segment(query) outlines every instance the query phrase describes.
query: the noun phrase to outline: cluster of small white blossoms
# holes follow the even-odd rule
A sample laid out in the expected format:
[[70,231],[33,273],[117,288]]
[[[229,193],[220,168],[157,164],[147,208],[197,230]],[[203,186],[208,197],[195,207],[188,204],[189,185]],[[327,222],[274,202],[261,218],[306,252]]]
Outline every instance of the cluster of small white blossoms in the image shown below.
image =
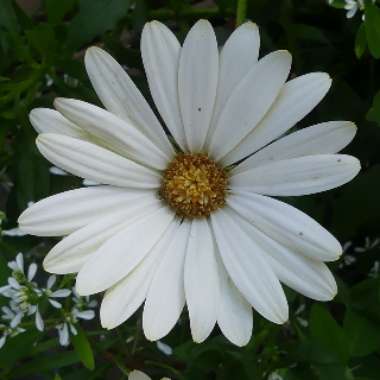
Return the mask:
[[[363,0],[344,0],[344,4],[342,4],[342,8],[346,10],[346,17],[349,19],[354,17],[357,13],[358,12],[364,12],[365,6],[365,1]],[[328,0],[329,5],[335,5],[339,2],[336,0]],[[373,3],[377,2],[375,1],[377,0],[372,0]],[[363,13],[362,18],[364,21],[364,15]],[[340,1],[338,5],[340,5]]]
[[[21,324],[25,318],[29,319],[33,318],[36,328],[41,332],[45,330],[45,324],[40,311],[40,306],[45,300],[55,309],[60,310],[61,315],[54,325],[58,331],[59,341],[62,346],[68,345],[70,341],[70,333],[76,336],[77,332],[76,327],[79,319],[89,320],[94,318],[95,314],[92,309],[97,305],[96,300],[90,300],[89,297],[79,297],[74,290],[66,288],[57,288],[55,275],[49,276],[45,286],[39,286],[35,280],[38,267],[36,263],[31,263],[26,270],[23,254],[19,253],[14,260],[9,262],[8,266],[12,271],[5,286],[0,287],[0,294],[9,300],[8,305],[2,306],[0,316],[0,348],[4,346],[9,336],[13,337],[25,331]],[[67,310],[62,306],[62,301],[71,296],[71,303],[73,306]]]

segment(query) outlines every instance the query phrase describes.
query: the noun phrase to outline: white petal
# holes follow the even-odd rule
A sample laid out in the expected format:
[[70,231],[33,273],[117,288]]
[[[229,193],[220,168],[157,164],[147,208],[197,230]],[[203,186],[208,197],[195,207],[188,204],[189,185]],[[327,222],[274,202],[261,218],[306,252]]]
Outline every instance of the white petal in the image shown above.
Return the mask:
[[147,166],[150,166],[156,169],[165,169],[169,160],[173,157],[173,152],[166,154],[153,142],[134,126],[111,113],[97,106],[75,99],[61,98],[57,98],[54,102],[55,107],[64,115],[71,120],[79,125],[90,134],[101,141],[103,145],[121,155]]
[[88,295],[103,291],[107,289],[126,276],[143,260],[146,255],[158,241],[173,219],[175,215],[165,206],[139,219],[134,223],[121,230],[114,236],[103,244],[90,259],[84,265],[77,276],[76,287],[78,294],[82,295]]
[[180,106],[185,132],[188,149],[192,152],[198,152],[202,149],[206,139],[212,116],[216,93],[218,78],[219,62],[218,64],[219,57],[218,48],[215,34],[211,25],[207,20],[200,20],[191,28],[184,42],[181,52],[178,75],[178,89]]
[[17,254],[16,258],[16,262],[19,270],[23,273],[24,273],[24,262],[23,255],[21,252]]
[[8,280],[9,285],[14,289],[20,289],[21,286],[20,285],[16,279],[12,277],[9,277]]
[[166,253],[170,245],[173,238],[177,233],[180,225],[178,220],[174,220],[164,234],[164,235],[147,256],[131,273],[111,288],[106,291],[100,309],[100,315],[102,326],[106,328],[111,329],[116,327],[124,322],[141,306],[145,299],[154,273],[158,263]]
[[229,196],[227,200],[229,206],[237,212],[248,221],[268,236],[289,248],[291,250],[315,260],[328,261],[337,260],[342,253],[342,248],[338,241],[331,234],[315,221],[307,215],[293,207],[283,202],[267,197],[251,193],[237,193]]
[[250,235],[261,247],[266,255],[266,259],[281,282],[285,283],[288,286],[306,296],[321,301],[327,301],[333,299],[337,292],[337,286],[333,276],[325,264],[308,258],[301,254],[295,252],[265,235],[251,224],[247,230]]
[[95,316],[95,312],[92,310],[85,310],[83,311],[78,311],[76,314],[77,317],[84,320],[92,320]]
[[137,370],[133,370],[132,373],[131,371],[128,377],[128,380],[151,380],[151,378],[144,373],[142,372]]
[[55,165],[77,176],[101,183],[117,186],[141,188],[157,188],[159,185],[159,177],[158,173],[112,152],[96,145],[88,142],[57,134],[41,134],[37,139],[37,146],[43,156]]
[[241,191],[246,191],[275,196],[295,196],[312,194],[329,190],[341,186],[350,181],[357,175],[360,170],[360,162],[354,157],[340,154],[330,155],[326,154],[287,159],[265,164],[262,166],[252,168],[232,175],[230,183],[231,189]]
[[43,330],[44,332],[44,322],[38,309],[38,307],[35,316],[35,324],[37,329],[42,332]]
[[292,158],[314,155],[337,153],[350,143],[356,134],[357,129],[354,123],[342,121],[333,121],[315,125],[307,128],[302,129],[280,139],[264,148],[247,159],[240,164],[234,169],[234,173],[236,173],[271,162]]
[[98,187],[76,189],[57,194],[44,199],[34,204],[22,213],[19,218],[19,222],[20,228],[29,233],[40,236],[60,236],[68,234],[98,219],[114,213],[145,194],[143,191],[125,189],[108,186],[96,186]]
[[234,344],[241,347],[247,344],[250,340],[252,334],[253,320],[252,308],[236,287],[229,277],[223,264],[220,258],[217,260],[220,283],[220,295],[217,322],[224,336]]
[[184,282],[185,286],[186,303],[188,308],[190,320],[191,333],[194,341],[200,343],[204,341],[212,331],[216,322],[219,297],[219,282],[213,237],[208,223],[206,219],[195,219],[191,222],[191,226],[185,262]]
[[48,300],[51,305],[55,308],[57,309],[61,309],[62,307],[61,303],[60,303],[57,301],[53,299],[51,299],[49,298]]
[[47,272],[60,274],[75,273],[80,271],[84,264],[95,251],[105,242],[121,230],[132,224],[137,219],[158,209],[160,202],[153,194],[139,195],[130,199],[121,207],[119,211],[100,218],[71,234],[55,245],[45,258],[43,264],[44,268]]
[[44,108],[35,108],[30,112],[29,117],[30,121],[32,125],[38,133],[52,133],[61,134],[76,138],[88,138],[86,132],[63,116],[57,111],[52,109]]
[[179,107],[178,96],[178,71],[179,59],[181,47],[175,35],[163,24],[157,21],[153,21],[145,24],[141,38],[141,52],[145,70],[153,100],[162,117],[175,140],[184,151],[186,150],[186,144],[185,135]]
[[275,323],[280,324],[285,323],[288,319],[288,305],[285,295],[278,279],[264,258],[261,249],[251,237],[244,230],[242,226],[245,222],[230,210],[226,208],[211,215],[212,226],[216,241],[224,264],[228,273],[236,286],[255,310],[267,319]]
[[113,57],[103,50],[97,47],[91,47],[86,51],[85,62],[87,72],[94,88],[98,96],[104,105],[109,111],[118,116],[128,123],[138,126],[141,131],[148,137],[164,152],[169,155],[174,151],[164,131],[152,110],[142,95],[129,76]]
[[186,248],[191,224],[184,220],[178,230],[177,234],[173,236],[171,244],[168,246],[167,251],[162,258],[149,288],[143,312],[143,328],[146,338],[150,340],[156,340],[160,339],[169,333],[177,321],[185,304],[184,283],[183,273]]
[[[0,348],[1,348],[5,345],[7,336],[5,335],[3,335],[0,339]],[[137,380],[139,379],[134,379]],[[147,379],[149,380],[149,378]],[[134,380],[133,378],[132,380]]]
[[23,317],[24,316],[22,312],[18,312],[12,319],[10,323],[10,327],[13,328],[14,328],[19,325]]
[[275,100],[283,86],[289,74],[291,65],[291,55],[286,51],[276,51],[261,59],[249,72],[234,90],[224,108],[219,118],[218,123],[213,133],[210,137],[209,150],[214,159],[219,160],[222,158],[240,143],[260,121],[271,106]]
[[50,297],[59,298],[64,298],[68,297],[71,293],[71,290],[67,289],[60,289],[53,292]]
[[57,277],[58,276],[52,275],[50,276],[49,277],[47,281],[47,289],[51,289],[54,285],[56,281]]
[[69,343],[69,334],[68,327],[67,323],[64,323],[62,327],[58,329],[59,339],[60,344],[63,346],[67,346]]
[[28,281],[32,281],[36,274],[37,270],[37,265],[36,263],[32,263],[32,265],[31,263],[28,269],[28,272],[27,277]]
[[213,121],[209,131],[209,136],[214,129],[220,114],[233,91],[253,66],[257,63],[260,45],[260,37],[257,25],[252,22],[246,22],[234,30],[222,48],[220,55],[220,64],[219,77],[216,100],[214,110]]
[[238,146],[223,159],[223,164],[228,165],[234,163],[251,154],[280,136],[291,128],[308,114],[323,98],[331,87],[331,78],[325,73],[310,73],[291,80],[284,85],[278,97],[261,122],[254,128],[250,134],[246,136]]

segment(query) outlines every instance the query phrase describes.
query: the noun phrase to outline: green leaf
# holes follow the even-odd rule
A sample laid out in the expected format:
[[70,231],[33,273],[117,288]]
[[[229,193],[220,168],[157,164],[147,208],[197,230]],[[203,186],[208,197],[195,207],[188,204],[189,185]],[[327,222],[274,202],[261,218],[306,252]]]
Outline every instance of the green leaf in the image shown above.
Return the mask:
[[380,9],[376,5],[369,1],[367,1],[365,9],[365,23],[366,33],[369,49],[372,55],[376,58],[380,58]]
[[319,379],[322,380],[354,380],[354,378],[349,368],[344,367],[346,366],[338,365],[326,365],[322,366],[318,366],[317,369],[319,375]]
[[342,328],[325,308],[320,305],[316,304],[312,307],[310,319],[310,330],[312,339],[324,349],[326,354],[330,354],[331,356],[332,362],[345,363],[348,361],[349,355],[349,349],[347,339],[344,331]]
[[[41,375],[42,371],[47,371],[56,370],[63,367],[67,367],[79,362],[79,359],[77,353],[72,351],[67,352],[61,352],[57,354],[49,355],[41,355],[36,357],[20,366],[15,367],[10,378],[31,378],[27,376],[33,374]],[[20,344],[21,348],[24,345]]]
[[355,43],[355,53],[357,58],[360,59],[363,55],[367,47],[366,29],[364,23],[362,23],[358,29],[356,36]]
[[350,345],[350,349],[351,355],[356,356],[365,356],[377,350],[380,346],[380,332],[377,324],[371,321],[364,316],[358,314],[352,311],[347,311],[344,321],[344,329],[348,338]]
[[74,348],[80,359],[86,368],[93,370],[95,367],[94,357],[92,349],[89,341],[85,333],[82,329],[78,328],[78,334],[72,337],[72,341]]
[[127,13],[129,6],[129,0],[80,0],[79,7],[79,13],[74,18],[71,23],[68,35],[69,44],[71,48],[78,48],[87,43],[91,42],[96,37],[101,35],[115,27],[118,21],[122,19]]
[[0,30],[3,28],[9,31],[13,31],[14,32],[18,31],[19,27],[16,14],[11,0],[1,0],[0,22]]
[[345,0],[331,0],[333,1],[329,2],[329,5],[335,8],[340,9],[344,9],[346,4]]
[[57,44],[56,38],[54,30],[52,26],[48,24],[41,24],[32,29],[25,32],[30,45],[37,50],[41,57],[45,57],[44,58],[52,56],[56,52]]
[[76,3],[76,0],[67,0],[63,1],[51,0],[45,0],[45,5],[48,17],[48,19],[49,23],[53,23],[53,24],[61,22],[67,13],[71,11]]
[[374,98],[372,106],[368,112],[367,115],[367,120],[374,122],[375,122],[380,125],[380,91],[379,91]]

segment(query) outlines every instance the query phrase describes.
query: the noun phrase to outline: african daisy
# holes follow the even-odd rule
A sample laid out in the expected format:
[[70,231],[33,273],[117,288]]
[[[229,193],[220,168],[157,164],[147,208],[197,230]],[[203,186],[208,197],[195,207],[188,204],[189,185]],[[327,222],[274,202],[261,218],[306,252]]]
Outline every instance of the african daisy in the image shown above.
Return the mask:
[[88,75],[105,109],[74,99],[55,99],[55,109],[33,109],[30,115],[31,123],[40,134],[37,139],[38,150],[55,166],[99,185],[65,192],[37,202],[20,216],[19,223],[23,231],[38,236],[65,236],[45,257],[44,266],[47,271],[55,274],[77,273],[76,290],[84,296],[105,291],[100,311],[102,326],[111,329],[123,323],[143,304],[143,328],[147,339],[156,340],[170,333],[186,304],[189,313],[191,332],[196,343],[205,340],[217,323],[225,336],[236,345],[244,345],[250,340],[252,329],[252,308],[272,322],[282,324],[288,320],[288,306],[281,282],[310,298],[323,301],[332,299],[337,290],[334,278],[324,262],[337,260],[343,251],[339,242],[317,222],[291,206],[267,196],[298,196],[326,191],[350,181],[360,171],[360,164],[355,157],[336,154],[353,139],[356,129],[352,123],[343,121],[322,123],[289,134],[279,139],[318,104],[330,88],[331,78],[325,73],[312,73],[287,81],[291,66],[291,55],[286,51],[276,51],[258,60],[260,40],[256,25],[249,22],[236,29],[219,52],[215,35],[209,22],[201,20],[193,26],[181,47],[175,35],[164,25],[155,21],[148,23],[143,30],[141,45],[142,57],[152,97],[167,131],[122,67],[106,52],[96,47],[89,48],[84,59]]

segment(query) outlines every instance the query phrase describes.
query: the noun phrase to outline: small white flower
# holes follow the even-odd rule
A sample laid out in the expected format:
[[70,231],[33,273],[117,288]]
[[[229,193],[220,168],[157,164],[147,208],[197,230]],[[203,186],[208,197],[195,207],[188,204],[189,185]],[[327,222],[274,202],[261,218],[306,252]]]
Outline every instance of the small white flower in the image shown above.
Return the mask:
[[54,275],[50,275],[47,281],[47,285],[45,289],[43,289],[43,293],[47,296],[49,302],[53,307],[58,309],[62,308],[62,304],[55,299],[57,298],[64,298],[68,297],[71,293],[71,289],[60,289],[53,291],[52,288],[55,284],[56,280],[56,276]]
[[283,380],[283,377],[278,374],[279,373],[274,372],[269,375],[268,380]]
[[0,333],[2,334],[0,338],[0,348],[2,348],[5,344],[8,338],[10,337],[14,337],[21,333],[25,331],[26,330],[18,326],[14,327],[10,327],[3,324],[0,324]]
[[56,327],[59,335],[59,341],[62,346],[67,346],[70,342],[70,334],[75,335],[77,334],[76,324],[78,323],[80,319],[85,320],[92,320],[95,316],[95,312],[90,308],[96,307],[97,303],[96,300],[92,300],[88,297],[80,297],[73,288],[72,295],[72,300],[74,305],[69,312],[63,310],[63,322],[58,324]]
[[361,9],[360,6],[360,1],[354,0],[345,0],[345,5],[344,7],[346,11],[347,9],[346,17],[349,18],[353,18],[358,10]]
[[1,319],[10,321],[10,327],[14,328],[15,327],[19,325],[23,317],[23,313],[19,310],[18,309],[14,310],[7,306],[3,306],[1,309],[3,314],[1,315]]
[[209,21],[201,20],[191,28],[182,46],[175,35],[164,25],[155,21],[146,24],[142,33],[141,52],[151,94],[171,138],[126,72],[107,52],[96,47],[88,49],[85,59],[86,68],[95,90],[106,109],[79,100],[58,98],[54,103],[57,110],[40,108],[32,110],[29,120],[40,134],[37,139],[38,150],[54,165],[84,179],[95,181],[101,185],[64,192],[40,201],[24,212],[19,219],[20,227],[27,232],[40,236],[65,236],[45,257],[44,266],[48,272],[58,274],[77,273],[76,288],[79,294],[88,295],[105,291],[100,311],[101,324],[109,330],[123,323],[143,304],[143,330],[149,340],[159,340],[169,333],[178,320],[186,303],[189,314],[192,337],[197,342],[205,341],[217,323],[227,339],[240,346],[247,344],[252,334],[252,308],[272,322],[282,324],[288,320],[288,304],[281,282],[310,298],[322,301],[332,300],[337,291],[336,283],[325,262],[337,260],[342,253],[342,246],[329,232],[307,215],[274,197],[299,196],[327,191],[347,183],[359,173],[360,163],[355,157],[338,153],[353,139],[357,129],[352,122],[336,121],[323,123],[286,134],[303,118],[316,107],[329,90],[332,80],[326,73],[310,73],[288,81],[292,60],[289,51],[277,51],[259,59],[260,36],[256,25],[249,21],[236,29],[222,48],[218,48],[215,33]]
[[358,246],[354,248],[354,252],[359,253],[363,253],[371,250],[375,248],[380,245],[380,238],[376,238],[372,239],[369,237],[365,237],[365,239],[364,246]]

